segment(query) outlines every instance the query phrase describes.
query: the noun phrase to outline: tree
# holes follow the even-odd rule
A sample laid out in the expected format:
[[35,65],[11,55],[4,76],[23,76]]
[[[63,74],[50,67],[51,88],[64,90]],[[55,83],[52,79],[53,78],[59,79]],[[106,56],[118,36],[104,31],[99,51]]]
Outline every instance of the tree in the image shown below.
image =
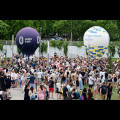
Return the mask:
[[21,50],[17,47],[18,54],[20,55],[21,54]]
[[63,45],[64,51],[64,53],[67,57],[68,48],[69,42],[67,41],[65,41]]
[[107,52],[108,62],[107,69],[108,73],[111,73],[112,71],[112,65],[113,67],[112,58],[112,53],[113,55],[112,51],[111,47],[112,48],[109,44],[108,49],[108,54]]
[[[43,52],[45,52],[46,54],[47,50],[47,46],[48,48],[47,42],[42,41],[41,44],[41,48],[42,58],[43,56]],[[39,45],[39,49],[40,51],[40,47]]]
[[1,20],[0,21],[0,39],[6,39],[5,35],[6,36],[8,32],[9,25],[8,25]]

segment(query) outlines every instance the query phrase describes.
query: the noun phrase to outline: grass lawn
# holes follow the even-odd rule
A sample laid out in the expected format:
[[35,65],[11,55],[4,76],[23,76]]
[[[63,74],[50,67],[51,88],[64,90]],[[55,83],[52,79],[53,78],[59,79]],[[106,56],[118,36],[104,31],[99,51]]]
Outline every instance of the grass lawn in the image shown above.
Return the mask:
[[[113,95],[111,96],[111,100],[118,100],[118,94],[117,93],[118,89],[114,89],[116,88],[113,86],[113,90],[112,91]],[[100,99],[100,95],[98,91],[97,96],[99,101]],[[84,88],[88,89],[89,85],[85,85]],[[92,93],[94,91],[94,87],[92,87]],[[79,92],[80,94],[81,96],[81,91]],[[105,99],[107,99],[107,94],[106,97]]]

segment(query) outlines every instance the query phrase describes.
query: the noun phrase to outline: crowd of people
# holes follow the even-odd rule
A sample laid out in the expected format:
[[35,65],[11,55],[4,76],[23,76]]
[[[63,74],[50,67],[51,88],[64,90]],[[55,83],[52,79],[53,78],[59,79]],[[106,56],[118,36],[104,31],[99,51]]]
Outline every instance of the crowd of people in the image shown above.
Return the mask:
[[[31,57],[26,56],[14,55],[13,60],[13,61],[9,58],[8,57],[5,65],[2,56],[1,61],[1,65],[4,67],[1,67],[0,72],[0,98],[3,100],[10,100],[11,96],[10,89],[17,89],[21,90],[24,96],[24,100],[55,100],[57,97],[57,100],[111,100],[111,98],[113,94],[113,88],[117,90],[118,98],[119,101],[120,99],[120,62],[118,61],[119,62],[114,61],[113,63],[112,72],[109,73],[107,67],[108,63],[108,59],[106,58],[100,58],[88,59],[84,57],[77,56],[75,59],[64,56],[59,57],[57,56],[49,59],[49,66],[47,66],[47,58],[43,57],[38,58],[35,56],[29,56]],[[54,97],[56,94],[56,98]]]

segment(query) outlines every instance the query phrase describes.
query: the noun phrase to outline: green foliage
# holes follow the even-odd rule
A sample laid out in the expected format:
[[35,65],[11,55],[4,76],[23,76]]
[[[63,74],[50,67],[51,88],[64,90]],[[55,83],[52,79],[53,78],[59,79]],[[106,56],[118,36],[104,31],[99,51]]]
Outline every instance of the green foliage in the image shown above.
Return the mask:
[[117,52],[120,58],[120,42],[118,41],[114,42],[115,46],[116,44]]
[[64,53],[67,57],[68,48],[69,42],[67,41],[65,41],[63,45],[64,51]]
[[6,34],[7,36],[8,31],[9,25],[8,25],[1,20],[0,21],[0,39],[5,39]]
[[3,51],[3,46],[4,45],[0,44],[0,50]]
[[81,43],[77,42],[76,43],[74,46],[80,47],[79,48],[83,46]]
[[[48,48],[47,42],[42,41],[41,44],[41,52],[43,57],[43,52],[45,52],[46,54],[47,50],[47,46]],[[39,49],[40,51],[40,47],[39,45]]]
[[115,45],[112,44],[108,46],[108,50],[112,57],[114,57],[116,51],[115,50]]
[[54,40],[50,40],[50,46],[56,48],[57,46],[57,41]]
[[21,50],[17,47],[18,54],[20,55],[21,54]]
[[66,32],[67,33],[66,38],[69,39],[71,38],[71,33],[72,31],[73,39],[74,40],[78,40],[79,38],[82,42],[84,34],[90,27],[96,26],[100,26],[107,30],[110,36],[110,40],[113,41],[117,40],[120,35],[120,20],[0,20],[0,39],[12,40],[11,39],[12,34],[16,35],[18,31],[24,27],[31,27],[35,28],[38,32],[40,32],[40,28],[42,28],[41,31],[41,35],[43,38],[47,36],[47,37],[50,36],[56,35],[57,32],[59,36],[63,36]]
[[64,42],[65,41],[60,41],[60,40],[56,42],[57,47],[60,51],[62,49]]

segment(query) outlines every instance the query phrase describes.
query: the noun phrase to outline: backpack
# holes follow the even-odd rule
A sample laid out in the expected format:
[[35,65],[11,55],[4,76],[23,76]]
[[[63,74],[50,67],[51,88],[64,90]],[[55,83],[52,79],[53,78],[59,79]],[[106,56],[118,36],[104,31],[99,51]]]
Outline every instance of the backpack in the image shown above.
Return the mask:
[[80,100],[84,100],[84,98],[82,94],[79,99]]
[[76,98],[77,100],[80,96],[79,92],[75,92],[76,94]]

